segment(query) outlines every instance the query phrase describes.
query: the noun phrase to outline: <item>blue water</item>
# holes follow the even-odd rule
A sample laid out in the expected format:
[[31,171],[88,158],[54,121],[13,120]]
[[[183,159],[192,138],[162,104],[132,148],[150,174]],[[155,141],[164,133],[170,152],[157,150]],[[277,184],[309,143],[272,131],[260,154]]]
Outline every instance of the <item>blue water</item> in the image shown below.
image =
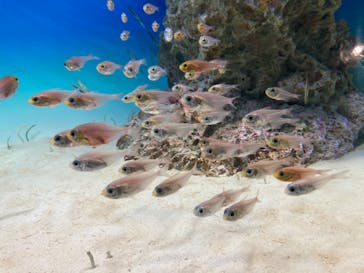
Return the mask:
[[[135,106],[116,101],[112,101],[100,108],[93,110],[75,110],[62,105],[51,108],[35,107],[27,103],[27,99],[34,94],[47,89],[56,88],[70,89],[72,84],[79,80],[86,84],[91,90],[107,93],[128,93],[138,85],[147,84],[149,88],[167,89],[167,79],[163,78],[156,82],[152,82],[147,79],[147,67],[158,63],[156,56],[158,49],[146,31],[132,15],[126,7],[131,7],[139,14],[149,31],[158,40],[160,34],[151,32],[151,24],[155,20],[161,24],[160,31],[163,31],[163,18],[165,14],[165,2],[154,0],[149,2],[159,7],[160,11],[152,15],[146,15],[141,8],[148,1],[115,0],[115,10],[111,12],[106,8],[106,0],[68,0],[56,1],[0,0],[0,32],[2,36],[0,44],[0,76],[9,75],[16,75],[19,79],[20,85],[15,96],[11,98],[0,102],[0,143],[5,143],[8,137],[11,136],[11,142],[20,142],[16,135],[17,129],[23,131],[32,124],[36,124],[33,130],[33,137],[51,136],[60,131],[71,128],[77,124],[93,121],[106,121],[111,124],[114,120],[119,124],[125,123],[130,114],[138,110]],[[63,65],[64,61],[72,56],[85,55],[91,53],[98,56],[103,60],[109,60],[124,65],[133,55],[136,59],[147,58],[147,66],[142,67],[141,72],[136,79],[128,79],[119,70],[113,76],[104,76],[98,73],[95,68],[99,61],[89,61],[81,71],[71,72],[66,70]],[[337,17],[347,20],[353,34],[359,41],[364,41],[363,33],[364,19],[363,15],[364,1],[344,1],[340,10],[336,13]],[[364,91],[363,68],[358,67],[353,69],[354,81],[360,90]],[[122,42],[119,37],[122,30],[131,30],[131,38],[126,42]],[[122,12],[126,13],[129,20],[127,24],[121,23],[120,16]]]
[[[155,5],[159,7],[160,11],[152,15],[145,14],[142,9],[144,1],[115,0],[115,10],[111,12],[106,8],[106,0],[66,0],[58,1],[22,0],[18,1],[8,0],[0,0],[0,32],[2,37],[0,44],[0,76],[9,75],[16,75],[19,79],[19,87],[14,97],[0,102],[0,143],[4,143],[10,135],[12,143],[19,142],[16,135],[17,130],[25,131],[26,127],[36,124],[33,130],[33,137],[51,136],[59,131],[71,128],[80,123],[105,120],[112,125],[112,118],[119,124],[125,123],[130,114],[138,110],[135,106],[112,100],[102,107],[94,110],[76,110],[60,105],[51,108],[45,107],[36,107],[27,103],[27,99],[34,94],[52,88],[72,89],[71,85],[80,80],[91,90],[106,93],[127,93],[133,90],[137,85],[148,84],[148,88],[167,89],[167,81],[165,77],[153,83],[147,79],[147,68],[158,63],[156,56],[158,48],[147,33],[126,7],[130,7],[138,13],[147,28],[158,41],[159,33],[152,33],[151,25],[155,19],[161,26],[159,31],[163,31],[163,20],[165,8],[164,1],[150,1]],[[72,56],[83,56],[91,53],[97,56],[102,60],[109,60],[122,65],[126,64],[133,56],[137,59],[146,58],[148,64],[142,68],[136,79],[127,79],[120,70],[111,76],[105,76],[98,73],[95,68],[99,61],[89,61],[81,71],[69,71],[64,68],[63,64],[65,60]],[[130,39],[126,42],[120,41],[120,34],[124,29],[131,32]],[[120,17],[122,11],[128,15],[128,23],[122,23]]]

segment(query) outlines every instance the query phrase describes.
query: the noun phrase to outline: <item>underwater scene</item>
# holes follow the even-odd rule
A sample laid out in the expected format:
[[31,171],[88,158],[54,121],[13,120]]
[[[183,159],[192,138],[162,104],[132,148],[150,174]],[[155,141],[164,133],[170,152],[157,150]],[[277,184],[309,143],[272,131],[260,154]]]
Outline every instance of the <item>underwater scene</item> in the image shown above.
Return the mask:
[[174,0],[22,1],[0,0],[1,57],[0,76],[0,273],[100,272],[201,273],[275,273],[279,272],[306,273],[364,273],[364,81],[364,2],[357,0]]

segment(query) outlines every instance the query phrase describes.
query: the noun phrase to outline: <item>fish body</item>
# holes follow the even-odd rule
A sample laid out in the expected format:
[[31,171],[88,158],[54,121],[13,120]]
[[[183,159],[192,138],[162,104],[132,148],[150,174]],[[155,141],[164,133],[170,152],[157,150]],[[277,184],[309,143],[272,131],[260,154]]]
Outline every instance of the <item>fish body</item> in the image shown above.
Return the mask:
[[183,105],[188,106],[192,108],[197,108],[202,106],[206,106],[209,110],[216,111],[226,110],[224,109],[226,105],[230,105],[231,107],[235,108],[235,106],[232,102],[236,99],[234,98],[229,98],[215,94],[207,92],[196,92],[192,93],[188,93],[183,95],[180,101]]
[[243,217],[251,212],[255,205],[259,200],[257,196],[255,198],[242,200],[232,205],[224,210],[223,219],[229,221],[235,221],[242,218]]
[[141,92],[138,92],[134,97],[133,95],[133,100],[137,105],[138,106],[145,106],[146,104],[155,103],[162,103],[160,104],[166,103],[170,103],[177,102],[180,98],[178,94],[173,92],[156,90],[145,90]]
[[171,122],[181,122],[182,120],[181,115],[175,112],[168,115],[163,114],[159,115],[154,115],[148,118],[141,123],[141,127],[145,128],[146,129],[151,129],[152,127],[162,123]]
[[176,84],[172,87],[172,91],[174,92],[183,93],[192,92],[196,91],[196,89],[187,85],[181,84]]
[[76,109],[90,110],[101,106],[106,102],[110,100],[119,100],[120,98],[120,94],[102,94],[94,92],[89,92],[85,93],[78,93],[68,96],[64,101],[65,104],[69,107]]
[[115,5],[113,1],[114,0],[107,0],[107,1],[106,5],[109,11],[113,11],[115,9]]
[[158,32],[160,26],[158,22],[157,21],[153,21],[152,24],[152,28],[153,32]]
[[226,65],[227,65],[227,61],[223,60],[217,60],[207,61],[195,59],[196,60],[190,60],[183,63],[179,65],[179,69],[183,72],[198,73],[210,72],[211,71],[218,70],[220,74],[221,74],[225,73]]
[[214,93],[220,95],[224,95],[228,93],[233,90],[237,90],[239,86],[238,84],[226,84],[222,83],[220,84],[216,84],[212,86],[208,89],[208,92]]
[[170,122],[166,123],[163,123],[152,127],[151,132],[153,136],[162,138],[172,136],[176,136],[182,138],[188,137],[189,133],[190,133],[196,129],[202,128],[201,127],[201,125],[197,123],[177,123]]
[[166,70],[159,66],[155,65],[148,68],[148,79],[153,81],[158,80],[159,80],[159,78],[166,75],[167,74]]
[[120,33],[120,37],[121,41],[127,41],[129,39],[130,35],[130,31],[125,30]]
[[207,125],[212,125],[220,123],[224,121],[226,117],[230,114],[228,111],[203,111],[198,114],[197,119],[200,123]]
[[186,39],[187,35],[184,31],[180,30],[178,30],[174,32],[173,37],[175,41],[180,42],[184,41]]
[[121,127],[109,125],[105,123],[99,122],[92,122],[88,123],[82,124],[70,130],[67,136],[73,141],[78,143],[82,145],[97,146],[104,144],[106,144],[110,142],[116,138],[124,134],[128,134],[130,132],[130,128],[126,127]]
[[282,134],[284,135],[276,135],[266,139],[266,143],[270,148],[279,150],[282,149],[288,149],[292,148],[293,149],[297,149],[301,148],[301,146],[309,143],[309,140],[301,136],[287,135]]
[[265,94],[270,98],[275,100],[284,101],[296,101],[300,100],[302,96],[297,94],[292,93],[281,88],[277,87],[270,87],[272,88],[268,88],[265,90]]
[[283,117],[291,115],[291,109],[283,109],[275,110],[267,108],[263,108],[249,113],[243,117],[242,121],[245,126],[255,129],[277,129],[281,128],[285,124],[297,125],[298,119]]
[[28,99],[29,103],[35,106],[46,107],[51,107],[61,103],[68,97],[75,93],[75,92],[67,90],[53,89],[52,90],[48,90],[37,94]]
[[137,86],[134,90],[123,97],[122,100],[125,103],[130,103],[135,101],[135,96],[140,93],[144,91],[147,86],[148,85],[139,85],[141,86]]
[[277,170],[283,167],[288,166],[292,164],[292,159],[288,158],[284,158],[286,159],[278,160],[262,160],[252,163],[248,163],[248,164],[246,168],[242,170],[241,174],[245,177],[250,178],[258,178],[263,176],[272,174]]
[[122,165],[118,172],[128,175],[139,171],[143,171],[143,172],[152,170],[154,168],[163,166],[166,164],[163,160],[155,159],[139,159],[135,160],[132,160],[128,161]]
[[281,168],[275,171],[273,175],[274,175],[274,177],[282,181],[294,181],[302,179],[309,176],[321,175],[327,172],[329,170],[319,170],[306,167],[302,166],[290,166],[292,167],[287,167]]
[[122,15],[120,16],[121,20],[123,23],[127,23],[128,22],[128,18],[126,14],[124,12],[120,14]]
[[121,69],[121,66],[117,64],[110,61],[104,61],[100,63],[96,66],[96,69],[100,74],[105,75],[110,75],[114,74],[116,70]]
[[184,171],[186,172],[181,172],[170,177],[165,180],[155,187],[154,192],[153,190],[153,195],[157,197],[163,197],[171,194],[177,191],[185,185],[188,181],[192,175],[192,171]]
[[185,79],[190,81],[195,80],[197,80],[201,74],[202,73],[198,73],[186,72],[184,75],[184,77]]
[[10,97],[14,95],[19,85],[18,78],[14,76],[5,76],[1,78],[0,79],[0,100],[9,98]]
[[214,196],[210,199],[201,203],[194,208],[194,215],[200,217],[204,217],[212,215],[224,206],[226,206],[235,201],[243,192],[247,191],[249,187],[244,187],[244,188],[236,190],[228,190]]
[[168,27],[166,27],[163,34],[164,40],[167,42],[171,42],[173,40],[173,36],[174,36],[172,28]]
[[128,78],[135,78],[137,75],[139,71],[141,65],[143,65],[146,63],[145,59],[142,59],[138,60],[132,60],[127,63],[124,67],[123,70],[123,74]]
[[78,171],[95,171],[109,166],[116,161],[126,155],[126,151],[118,150],[105,150],[103,151],[92,151],[81,155],[74,159],[70,165],[71,168]]
[[138,172],[134,173],[113,181],[103,190],[102,194],[106,197],[114,199],[132,196],[133,195],[143,190],[156,178],[161,174],[161,170],[155,170],[157,171],[142,172]]
[[309,193],[319,188],[324,184],[328,182],[333,179],[339,178],[340,177],[348,171],[342,171],[337,173],[328,175],[313,176],[309,176],[293,182],[288,184],[286,187],[285,192],[289,195],[294,195],[296,196]]
[[210,143],[202,149],[202,155],[206,158],[212,160],[222,160],[235,157],[245,157],[251,154],[255,153],[261,148],[265,147],[265,144],[260,142],[254,143],[249,143],[237,144],[222,142],[214,142]]
[[215,28],[206,24],[202,22],[201,22],[199,23],[198,23],[196,27],[197,27],[198,32],[201,34],[207,34],[213,31]]
[[149,3],[143,5],[143,10],[146,14],[151,15],[160,10],[159,9],[157,6],[156,6]]
[[63,131],[57,134],[53,137],[52,137],[50,141],[52,145],[59,147],[65,148],[68,147],[75,147],[80,145],[79,143],[75,142],[67,136],[70,130],[65,130],[67,131]]
[[199,39],[199,45],[202,47],[207,47],[205,48],[212,47],[216,46],[220,44],[220,40],[216,38],[206,35],[201,35]]
[[83,56],[75,56],[71,57],[65,61],[64,65],[67,70],[72,71],[78,71],[82,69],[87,61],[94,60],[99,60],[99,58],[90,54],[91,55]]

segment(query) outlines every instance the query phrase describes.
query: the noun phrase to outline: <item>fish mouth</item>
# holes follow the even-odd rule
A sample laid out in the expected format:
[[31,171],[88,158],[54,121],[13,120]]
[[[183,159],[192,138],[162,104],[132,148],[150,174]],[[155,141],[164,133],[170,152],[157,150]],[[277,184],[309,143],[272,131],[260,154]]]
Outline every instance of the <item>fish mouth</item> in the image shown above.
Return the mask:
[[26,101],[28,101],[28,103],[34,105],[34,102],[32,98],[30,98]]

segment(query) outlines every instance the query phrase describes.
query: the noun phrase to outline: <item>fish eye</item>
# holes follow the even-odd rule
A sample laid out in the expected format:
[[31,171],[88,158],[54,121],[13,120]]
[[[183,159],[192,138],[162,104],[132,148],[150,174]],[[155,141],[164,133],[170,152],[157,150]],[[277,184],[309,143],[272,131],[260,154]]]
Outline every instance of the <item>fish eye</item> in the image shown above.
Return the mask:
[[163,189],[160,187],[156,187],[155,191],[156,191],[157,194],[162,194],[163,193]]
[[247,168],[245,172],[249,175],[251,175],[253,172],[253,170],[249,168],[248,169]]
[[71,104],[75,103],[75,99],[73,98],[69,98],[68,100]]
[[102,64],[101,66],[100,64],[100,68],[104,69],[105,67],[106,66]]
[[251,115],[247,116],[248,123],[249,122],[254,122],[255,121],[255,117]]
[[61,136],[60,135],[56,135],[55,137],[54,135],[54,140],[55,142],[59,142],[61,140]]
[[191,96],[187,96],[186,99],[187,102],[191,102],[192,101],[192,97]]
[[156,128],[152,131],[156,134],[160,133],[159,132],[159,129],[157,128]]
[[132,67],[129,67],[127,68],[129,72],[133,72],[134,71]]
[[216,91],[216,87],[211,87],[211,90]]
[[122,166],[122,171],[125,172],[127,172],[128,168],[124,166],[123,168]]
[[201,43],[204,44],[206,44],[208,42],[206,38],[202,38],[204,39],[201,39]]
[[80,165],[80,161],[79,160],[75,160],[71,163],[74,164],[72,165],[76,167]]
[[150,125],[150,122],[149,121],[145,121],[144,124],[148,126]]
[[273,87],[270,91],[271,93],[275,93],[276,91]]
[[74,137],[78,134],[77,133],[75,130],[72,130],[70,133],[71,136]]
[[33,97],[32,100],[34,102],[38,102],[39,100],[39,98],[37,97]]
[[127,95],[126,97],[125,95],[124,100],[128,100],[129,99]]
[[184,68],[187,68],[188,66],[185,62],[183,65]]
[[278,175],[281,177],[285,176],[284,175],[284,172],[283,171],[279,171]]
[[142,97],[142,95],[137,95],[136,98],[140,100]]
[[64,64],[64,66],[67,66],[68,65],[66,61]]
[[203,215],[205,211],[203,207],[199,207],[197,210],[197,212],[201,215]]
[[278,144],[279,142],[280,141],[276,138],[273,138],[272,141],[273,144]]
[[234,217],[235,215],[234,211],[230,211],[229,215],[230,217]]
[[294,185],[289,184],[288,186],[287,184],[287,187],[288,191],[292,192],[296,192],[294,191],[296,190]]
[[206,117],[203,118],[204,121],[209,121],[210,119],[210,118],[206,116]]
[[151,70],[152,72],[156,72],[156,68],[154,67],[152,67]]
[[16,77],[14,77],[15,81],[18,81],[18,78]]
[[107,190],[106,190],[109,195],[113,195],[114,191],[114,189],[110,187],[108,187]]
[[213,152],[213,151],[210,147],[208,150],[207,148],[207,153],[210,154],[214,153]]

